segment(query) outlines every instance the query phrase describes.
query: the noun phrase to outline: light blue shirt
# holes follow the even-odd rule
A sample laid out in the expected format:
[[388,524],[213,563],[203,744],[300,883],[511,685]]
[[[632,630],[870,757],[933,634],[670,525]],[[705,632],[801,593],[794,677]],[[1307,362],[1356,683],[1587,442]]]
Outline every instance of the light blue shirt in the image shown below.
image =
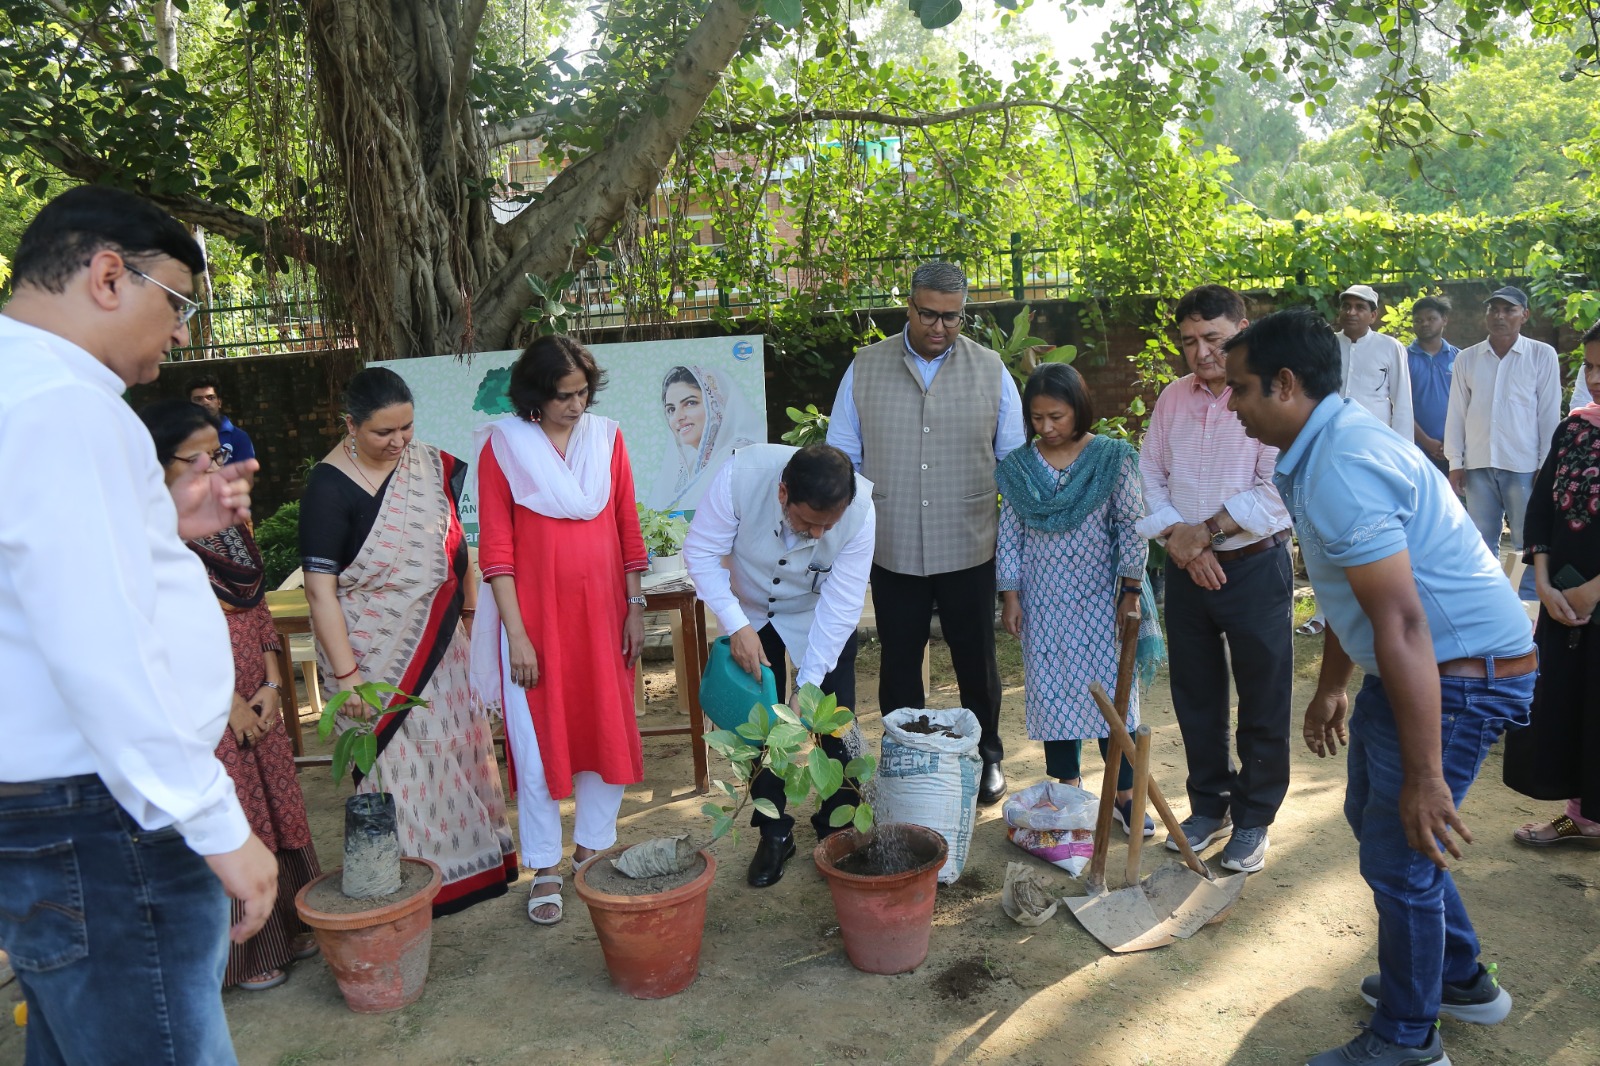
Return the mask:
[[[859,471],[864,457],[859,416],[853,397],[853,377],[854,365],[853,361],[842,378],[830,416],[827,443],[843,451]],[[1021,405],[1020,395],[1015,380],[1003,365],[1000,371],[1003,380],[994,439],[994,452],[997,463],[1012,451],[1026,443],[1027,438],[1020,413]],[[925,359],[916,353],[903,332],[904,347],[922,376],[924,391],[928,389],[954,346],[932,359]]]
[[1422,452],[1355,403],[1332,394],[1321,401],[1292,445],[1278,456],[1274,480],[1290,512],[1318,603],[1347,654],[1368,673],[1378,674],[1372,624],[1358,604],[1344,571],[1408,550],[1419,596],[1431,631],[1437,661],[1474,657],[1522,655],[1532,649],[1532,630],[1514,590],[1440,472]]

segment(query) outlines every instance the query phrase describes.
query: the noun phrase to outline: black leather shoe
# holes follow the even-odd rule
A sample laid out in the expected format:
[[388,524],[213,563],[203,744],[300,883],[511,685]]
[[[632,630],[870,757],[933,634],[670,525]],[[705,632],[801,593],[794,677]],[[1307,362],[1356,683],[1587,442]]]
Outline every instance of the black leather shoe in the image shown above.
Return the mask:
[[763,836],[748,868],[747,881],[753,887],[767,887],[779,881],[783,875],[785,863],[797,853],[792,832],[781,836]]
[[1007,782],[1000,762],[984,762],[979,784],[978,801],[981,805],[988,806],[1000,801],[1007,792]]

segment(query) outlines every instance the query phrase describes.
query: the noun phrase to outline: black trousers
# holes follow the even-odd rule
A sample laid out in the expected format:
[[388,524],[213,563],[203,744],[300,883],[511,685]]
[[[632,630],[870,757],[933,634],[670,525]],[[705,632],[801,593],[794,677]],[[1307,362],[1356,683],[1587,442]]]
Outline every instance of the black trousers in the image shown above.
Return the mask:
[[928,576],[903,575],[874,564],[871,570],[871,588],[882,655],[879,694],[880,710],[884,715],[901,708],[924,708],[927,700],[922,681],[922,659],[929,640],[934,606],[938,606],[943,635],[949,647],[962,705],[974,712],[982,729],[979,752],[985,764],[1002,761],[1004,752],[998,729],[1001,688],[995,656],[994,622],[997,592],[993,559],[973,568]]
[[[1190,813],[1218,819],[1230,812],[1236,828],[1270,826],[1286,794],[1290,775],[1290,740],[1293,667],[1292,634],[1292,565],[1287,544],[1264,552],[1222,564],[1227,580],[1219,591],[1204,590],[1170,560],[1167,564],[1165,605],[1172,697],[1186,752]],[[1232,713],[1229,685],[1229,665],[1238,695],[1237,769],[1233,763],[1230,736]]]
[[[792,832],[794,820],[785,810],[786,800],[782,779],[765,768],[751,784],[752,798],[765,798],[773,803],[781,816],[775,820],[757,811],[752,816],[751,825],[760,830],[763,836],[781,836]],[[857,637],[853,632],[845,643],[834,669],[824,678],[819,686],[824,694],[834,695],[840,705],[855,710],[855,664],[857,652]],[[774,627],[768,624],[757,632],[767,658],[773,665],[780,701],[787,700],[788,686],[787,670],[784,665],[785,645]],[[852,780],[825,801],[811,819],[819,839],[835,831],[827,822],[835,808],[857,800]],[[824,752],[845,766],[851,758],[842,739],[825,734],[820,741]]]

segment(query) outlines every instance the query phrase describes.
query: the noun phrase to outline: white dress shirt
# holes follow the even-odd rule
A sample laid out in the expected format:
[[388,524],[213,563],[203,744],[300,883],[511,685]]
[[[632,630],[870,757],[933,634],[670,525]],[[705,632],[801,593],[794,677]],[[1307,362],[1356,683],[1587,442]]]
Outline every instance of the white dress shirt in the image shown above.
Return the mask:
[[[803,661],[796,665],[796,685],[819,684],[834,667],[845,644],[860,622],[874,550],[876,533],[875,509],[868,507],[863,525],[835,556],[830,574],[819,590]],[[683,547],[684,562],[699,596],[715,614],[723,631],[731,635],[751,624],[750,614],[759,614],[759,605],[742,605],[732,587],[732,575],[722,562],[732,553],[739,526],[735,511],[732,487],[732,459],[719,468],[700,503]],[[782,532],[786,548],[798,547],[804,539],[785,524]]]
[[1562,418],[1559,362],[1552,346],[1520,335],[1503,357],[1497,356],[1487,339],[1460,351],[1456,360],[1446,418],[1444,448],[1451,470],[1489,468],[1527,474],[1539,470],[1556,427]]
[[202,564],[177,536],[177,515],[146,428],[123,400],[124,382],[89,353],[59,337],[0,315],[0,461],[7,501],[0,509],[0,676],[7,686],[0,708],[0,782],[18,783],[97,773],[118,802],[146,830],[175,826],[201,856],[231,851],[245,844],[250,830],[225,769],[215,755],[231,706],[234,668],[227,626]]
[[[854,400],[853,381],[854,361],[841,380],[830,415],[827,442],[845,453],[858,471],[861,467],[863,452],[859,416]],[[993,445],[996,463],[1027,441],[1022,419],[1020,394],[1015,379],[1003,365],[1000,371],[1003,380]],[[903,332],[903,342],[921,376],[925,390],[930,387],[937,373],[947,360],[950,349],[933,359],[926,359],[916,353]]]
[[1569,407],[1569,413],[1577,410],[1591,403],[1593,399],[1588,388],[1585,373],[1580,364]]
[[1408,353],[1404,345],[1394,338],[1370,330],[1359,339],[1351,341],[1342,330],[1336,334],[1340,344],[1342,365],[1342,395],[1355,400],[1408,441],[1414,440],[1414,424]]

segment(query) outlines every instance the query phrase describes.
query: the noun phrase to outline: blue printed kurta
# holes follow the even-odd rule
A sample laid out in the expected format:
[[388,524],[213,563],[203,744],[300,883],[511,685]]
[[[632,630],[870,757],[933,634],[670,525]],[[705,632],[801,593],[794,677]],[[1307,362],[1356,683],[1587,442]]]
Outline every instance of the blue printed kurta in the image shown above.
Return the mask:
[[[1008,503],[1001,508],[996,559],[998,589],[1021,592],[1026,734],[1032,740],[1068,740],[1107,736],[1110,730],[1088,691],[1091,681],[1099,681],[1109,695],[1115,692],[1118,656],[1116,605],[1122,580],[1142,581],[1148,553],[1147,541],[1134,530],[1143,509],[1137,453],[1129,447],[1111,497],[1070,533],[1050,533],[1026,527]],[[1028,445],[1030,458],[1056,477],[1056,494],[1075,492],[1073,477],[1082,455],[1057,474],[1032,445]],[[1133,729],[1139,720],[1137,683],[1130,697],[1128,727]]]

